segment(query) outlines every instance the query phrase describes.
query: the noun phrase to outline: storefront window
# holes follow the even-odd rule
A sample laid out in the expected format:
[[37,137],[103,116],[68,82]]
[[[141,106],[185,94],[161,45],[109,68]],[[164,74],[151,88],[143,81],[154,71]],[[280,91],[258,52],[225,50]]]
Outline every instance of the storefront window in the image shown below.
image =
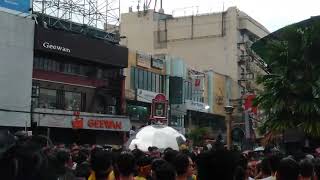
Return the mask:
[[159,85],[160,81],[159,80],[159,74],[156,74],[156,80],[155,78],[156,86],[156,91],[154,91],[159,93],[159,87],[160,89]]
[[144,83],[143,84],[143,88],[141,89],[146,89],[147,91],[148,87],[148,71],[144,71],[143,74],[143,79]]
[[148,72],[148,85],[147,89],[148,91],[152,91],[152,72]]
[[145,89],[143,87],[144,83],[143,70],[141,69],[137,69],[139,73],[139,83],[138,88],[141,89]]
[[140,106],[136,105],[128,104],[127,107],[128,116],[130,117],[130,120],[139,121],[144,121],[146,122],[149,118],[149,113],[148,108],[144,106]]
[[40,89],[39,100],[39,107],[42,108],[56,109],[57,107],[57,94],[56,90],[44,89]]
[[156,80],[156,74],[152,73],[152,91],[155,92],[156,92],[156,83],[155,78]]
[[81,93],[71,92],[65,92],[65,110],[80,111],[81,103]]
[[131,72],[131,87],[134,89],[139,88],[137,89],[142,89],[159,93],[163,92],[164,88],[164,76],[159,74],[148,71],[147,71],[143,69],[132,67]]

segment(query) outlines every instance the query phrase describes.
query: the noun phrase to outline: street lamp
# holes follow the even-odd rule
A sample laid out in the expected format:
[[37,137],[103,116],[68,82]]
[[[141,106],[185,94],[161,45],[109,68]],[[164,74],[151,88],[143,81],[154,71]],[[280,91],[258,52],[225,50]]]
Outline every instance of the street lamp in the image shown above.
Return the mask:
[[225,106],[224,108],[226,115],[226,119],[227,135],[227,147],[229,151],[231,149],[232,141],[231,135],[232,121],[232,115],[234,108],[233,106],[229,105]]

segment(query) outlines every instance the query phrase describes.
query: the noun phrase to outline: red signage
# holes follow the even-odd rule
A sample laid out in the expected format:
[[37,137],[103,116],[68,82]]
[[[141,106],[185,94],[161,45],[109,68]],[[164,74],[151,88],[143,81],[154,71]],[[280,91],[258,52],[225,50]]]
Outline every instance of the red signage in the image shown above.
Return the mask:
[[111,120],[99,120],[92,119],[88,120],[88,127],[92,128],[111,129],[122,129],[122,122],[115,121]]
[[80,112],[74,112],[75,119],[71,122],[72,124],[72,128],[77,129],[82,129],[83,127],[83,118],[80,118]]
[[152,100],[151,113],[151,121],[155,122],[159,122],[163,123],[167,121],[167,117],[168,101],[166,98],[167,97],[163,94],[159,94]]
[[253,100],[255,99],[256,95],[252,94],[251,95],[247,95],[245,99],[244,105],[244,109],[247,110],[251,111],[252,113],[257,114],[257,107],[253,106]]

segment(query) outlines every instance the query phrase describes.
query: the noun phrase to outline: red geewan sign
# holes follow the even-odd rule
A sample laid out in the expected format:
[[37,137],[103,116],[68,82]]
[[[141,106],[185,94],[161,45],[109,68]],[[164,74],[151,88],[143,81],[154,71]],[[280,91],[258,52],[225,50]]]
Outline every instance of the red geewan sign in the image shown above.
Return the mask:
[[88,127],[93,128],[100,128],[104,129],[102,128],[111,129],[122,129],[122,122],[115,121],[111,120],[101,120],[92,119],[88,120],[88,124],[87,122]]

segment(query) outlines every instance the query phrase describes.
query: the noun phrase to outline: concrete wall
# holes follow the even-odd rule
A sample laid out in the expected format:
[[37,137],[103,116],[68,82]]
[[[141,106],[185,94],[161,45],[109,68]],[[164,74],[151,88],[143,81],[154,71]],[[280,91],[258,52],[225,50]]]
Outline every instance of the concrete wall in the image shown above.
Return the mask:
[[[34,32],[34,23],[31,19],[20,17],[3,12],[0,12],[0,85],[1,89],[0,94],[0,108],[21,111],[30,111],[31,107],[32,72],[33,64],[33,54]],[[26,113],[8,112],[0,111],[0,126],[11,126],[24,127],[25,125],[30,126],[30,114]]]
[[121,15],[121,19],[120,32],[121,36],[126,36],[126,38],[123,38],[121,44],[126,46],[132,50],[138,50],[143,52],[152,54],[154,45],[152,40],[154,36],[154,23],[152,13],[147,14],[146,16],[140,15],[137,13],[126,13],[128,14],[123,14]]

